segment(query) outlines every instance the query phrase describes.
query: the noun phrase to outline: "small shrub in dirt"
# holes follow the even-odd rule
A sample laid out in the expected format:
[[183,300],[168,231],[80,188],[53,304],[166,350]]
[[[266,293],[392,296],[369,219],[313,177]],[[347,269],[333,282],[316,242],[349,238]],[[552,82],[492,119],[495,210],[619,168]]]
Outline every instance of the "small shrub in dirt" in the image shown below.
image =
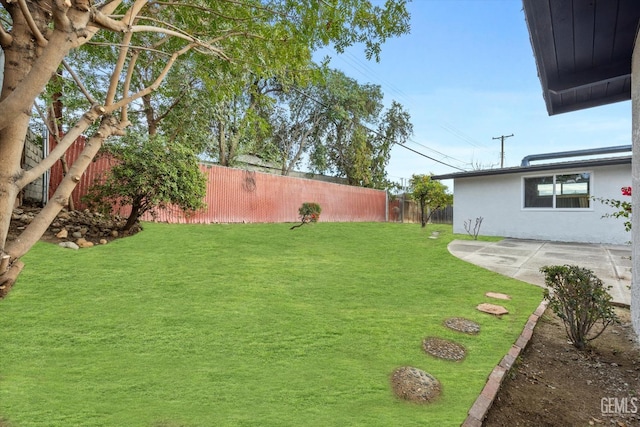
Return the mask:
[[[585,349],[589,342],[599,337],[609,325],[618,320],[611,302],[612,298],[608,292],[611,287],[605,287],[603,283],[591,270],[577,266],[566,265],[562,266],[543,266],[540,271],[545,274],[545,283],[548,288],[544,290],[544,297],[549,300],[549,306],[558,317],[563,321],[567,335],[574,346],[581,350]],[[591,331],[598,324],[598,330]]]

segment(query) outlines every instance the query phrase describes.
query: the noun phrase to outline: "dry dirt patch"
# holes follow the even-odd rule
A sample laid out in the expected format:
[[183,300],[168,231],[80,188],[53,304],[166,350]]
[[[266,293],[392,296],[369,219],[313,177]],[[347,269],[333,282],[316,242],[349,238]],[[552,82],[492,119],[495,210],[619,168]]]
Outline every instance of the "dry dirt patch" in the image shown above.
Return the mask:
[[531,340],[508,374],[483,425],[488,426],[605,426],[628,427],[640,425],[640,351],[630,323],[630,314],[628,309],[616,308],[622,324],[610,326],[599,338],[592,342],[592,348],[586,352],[580,352],[568,342],[562,322],[549,310],[540,318]]

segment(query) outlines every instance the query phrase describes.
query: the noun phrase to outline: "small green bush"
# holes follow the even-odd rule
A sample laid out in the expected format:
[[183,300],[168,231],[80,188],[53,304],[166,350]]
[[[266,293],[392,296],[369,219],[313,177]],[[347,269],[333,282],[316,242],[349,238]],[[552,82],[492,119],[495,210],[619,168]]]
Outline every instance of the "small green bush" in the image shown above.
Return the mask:
[[301,205],[298,212],[301,219],[301,224],[293,226],[290,229],[296,228],[308,223],[313,222],[317,222],[319,219],[321,211],[321,208],[319,204],[311,202],[306,202]]
[[301,218],[301,221],[306,223],[311,222],[317,222],[320,216],[321,208],[319,204],[315,203],[311,203],[307,202],[308,203],[303,203],[299,210],[299,214]]
[[[612,296],[607,292],[611,287],[605,287],[603,283],[591,270],[577,266],[566,265],[562,266],[544,266],[539,270],[545,274],[545,283],[548,288],[544,290],[544,297],[549,300],[549,306],[558,317],[563,321],[567,335],[575,347],[581,350],[585,349],[589,342],[597,338],[612,323],[618,321],[611,302]],[[597,332],[591,333],[592,328],[598,323],[602,328]]]

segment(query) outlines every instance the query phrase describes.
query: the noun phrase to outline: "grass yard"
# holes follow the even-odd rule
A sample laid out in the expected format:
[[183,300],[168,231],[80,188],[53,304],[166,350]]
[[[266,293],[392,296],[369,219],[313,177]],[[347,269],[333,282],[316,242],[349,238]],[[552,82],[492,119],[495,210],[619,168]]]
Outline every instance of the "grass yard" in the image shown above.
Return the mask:
[[[25,259],[26,267],[15,287],[0,304],[0,425],[15,427],[40,426],[394,426],[459,426],[484,385],[487,376],[512,345],[541,299],[541,289],[495,274],[452,257],[446,248],[449,241],[466,236],[453,235],[449,226],[378,223],[318,223],[290,231],[290,224],[186,225],[146,224],[144,233],[103,246],[75,251],[40,242]],[[389,384],[393,369],[407,364],[428,371],[442,382],[443,395],[431,405],[412,404],[396,398]],[[469,353],[461,363],[437,359],[423,352],[421,342],[427,336],[448,338],[464,345]],[[498,318],[475,311],[476,304],[492,301],[483,296],[486,291],[509,293],[514,299],[504,302],[511,314]],[[447,329],[442,323],[448,317],[466,317],[481,324],[481,333],[474,337]],[[438,239],[428,239],[434,229],[442,232]]]

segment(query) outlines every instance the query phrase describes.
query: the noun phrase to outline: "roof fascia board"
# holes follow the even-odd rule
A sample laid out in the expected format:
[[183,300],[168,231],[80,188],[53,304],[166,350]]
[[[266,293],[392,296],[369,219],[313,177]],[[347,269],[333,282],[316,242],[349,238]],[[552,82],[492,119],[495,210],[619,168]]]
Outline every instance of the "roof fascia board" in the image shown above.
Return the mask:
[[606,166],[626,164],[631,164],[632,156],[619,157],[603,159],[596,159],[570,162],[552,163],[523,167],[514,167],[498,169],[490,169],[431,176],[431,179],[438,180],[465,178],[484,176],[494,176],[521,173],[532,173],[544,171],[563,169],[577,169],[601,166]]

